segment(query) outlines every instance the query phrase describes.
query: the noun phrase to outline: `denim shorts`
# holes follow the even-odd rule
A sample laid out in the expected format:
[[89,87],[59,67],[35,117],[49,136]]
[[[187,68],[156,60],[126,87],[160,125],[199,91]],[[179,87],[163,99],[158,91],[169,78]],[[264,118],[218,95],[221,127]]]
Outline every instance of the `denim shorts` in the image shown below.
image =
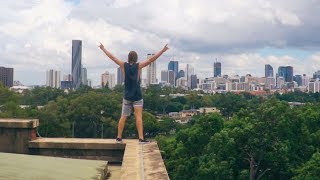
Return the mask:
[[131,101],[124,99],[123,100],[122,107],[122,111],[121,115],[124,116],[130,116],[130,115],[133,111],[134,107],[143,107],[143,99],[142,99],[138,101]]

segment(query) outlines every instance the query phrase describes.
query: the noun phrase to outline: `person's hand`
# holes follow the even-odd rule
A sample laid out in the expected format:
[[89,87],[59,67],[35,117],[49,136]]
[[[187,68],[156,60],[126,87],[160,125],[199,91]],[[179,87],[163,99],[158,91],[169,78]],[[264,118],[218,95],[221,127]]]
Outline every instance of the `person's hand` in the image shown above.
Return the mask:
[[98,46],[100,49],[104,49],[104,47],[102,43],[100,42],[99,41],[100,45]]
[[168,44],[167,44],[163,47],[162,51],[163,49],[163,52],[167,51],[169,48],[168,49]]

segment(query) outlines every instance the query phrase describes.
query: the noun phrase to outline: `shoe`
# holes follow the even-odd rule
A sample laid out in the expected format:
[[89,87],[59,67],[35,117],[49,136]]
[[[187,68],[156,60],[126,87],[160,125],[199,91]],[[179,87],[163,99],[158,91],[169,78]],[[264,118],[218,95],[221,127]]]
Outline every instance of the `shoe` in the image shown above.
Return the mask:
[[139,139],[139,144],[146,144],[151,142],[145,139]]
[[118,143],[122,143],[122,138],[116,138],[116,142]]

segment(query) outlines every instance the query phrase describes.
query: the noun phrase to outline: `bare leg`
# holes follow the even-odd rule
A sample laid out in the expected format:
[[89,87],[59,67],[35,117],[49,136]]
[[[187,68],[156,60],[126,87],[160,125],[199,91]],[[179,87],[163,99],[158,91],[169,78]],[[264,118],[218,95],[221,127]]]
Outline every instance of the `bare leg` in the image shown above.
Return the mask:
[[121,117],[118,124],[118,133],[117,138],[122,138],[122,134],[125,124],[127,117],[128,116],[121,116]]
[[135,106],[134,109],[136,121],[137,130],[138,130],[139,139],[144,139],[143,130],[142,114],[143,108],[142,106]]

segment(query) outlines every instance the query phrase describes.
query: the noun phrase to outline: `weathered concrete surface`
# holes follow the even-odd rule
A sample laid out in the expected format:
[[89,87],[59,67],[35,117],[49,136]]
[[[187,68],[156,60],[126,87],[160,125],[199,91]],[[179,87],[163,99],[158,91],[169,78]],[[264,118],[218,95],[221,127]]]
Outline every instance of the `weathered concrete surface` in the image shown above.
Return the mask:
[[46,148],[67,149],[107,149],[120,150],[124,150],[126,145],[125,144],[115,143],[117,142],[113,139],[99,139],[79,138],[39,138],[37,139],[29,142],[29,148]]
[[169,177],[165,166],[161,155],[160,151],[156,142],[153,143],[142,145],[143,154],[144,166],[144,175],[146,180],[165,179],[169,179]]
[[101,180],[105,179],[108,169],[106,161],[87,160],[83,160],[62,158],[39,156],[26,155],[5,153],[0,153],[0,179],[28,180],[65,180],[63,179],[70,180]]
[[29,148],[30,154],[37,155],[51,156],[60,157],[65,157],[79,159],[105,160],[111,162],[122,162],[124,151],[126,145],[122,144],[116,143],[114,139],[99,139],[65,138],[40,138],[29,142]]
[[161,156],[160,151],[156,142],[152,142],[148,144],[139,144],[137,140],[124,140],[124,143],[126,143],[126,147],[124,155],[123,160],[121,171],[121,180],[137,180],[144,179],[149,180],[147,179],[158,180],[168,180],[169,178],[164,164]]
[[0,119],[0,128],[19,128],[30,129],[35,128],[39,126],[39,120],[37,119]]
[[39,123],[40,122],[36,119],[25,120],[23,119],[0,119],[0,152],[16,153],[27,154],[29,153],[28,145],[28,141],[36,139],[36,127],[38,127]]

